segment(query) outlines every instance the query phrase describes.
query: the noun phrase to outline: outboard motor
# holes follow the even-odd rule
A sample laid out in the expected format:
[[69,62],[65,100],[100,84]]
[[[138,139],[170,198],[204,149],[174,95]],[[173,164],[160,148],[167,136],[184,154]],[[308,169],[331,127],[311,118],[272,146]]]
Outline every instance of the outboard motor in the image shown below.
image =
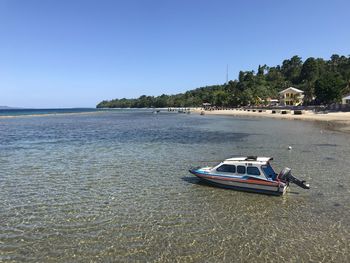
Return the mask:
[[304,181],[302,181],[294,177],[291,173],[291,169],[287,167],[283,169],[278,176],[278,179],[286,183],[288,183],[290,182],[295,184],[302,188],[306,189],[310,189],[309,184],[308,184]]

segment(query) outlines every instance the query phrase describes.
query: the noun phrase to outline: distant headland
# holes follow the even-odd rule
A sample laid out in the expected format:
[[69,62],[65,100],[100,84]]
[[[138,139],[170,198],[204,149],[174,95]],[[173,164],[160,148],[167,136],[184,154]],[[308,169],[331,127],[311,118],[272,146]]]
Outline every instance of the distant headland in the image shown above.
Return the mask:
[[21,109],[17,107],[1,106],[0,104],[0,109],[6,109],[4,110],[9,109]]

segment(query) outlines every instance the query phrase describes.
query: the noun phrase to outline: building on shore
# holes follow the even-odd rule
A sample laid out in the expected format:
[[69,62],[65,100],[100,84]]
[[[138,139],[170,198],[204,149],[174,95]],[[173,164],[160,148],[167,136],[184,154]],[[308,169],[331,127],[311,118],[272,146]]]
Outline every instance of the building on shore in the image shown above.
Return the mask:
[[207,110],[211,109],[212,105],[209,103],[203,103],[202,106],[204,110]]
[[348,95],[343,97],[342,100],[342,104],[345,104],[350,105],[350,94],[348,94]]
[[266,100],[267,102],[267,106],[277,106],[279,104],[279,100],[277,99],[268,97]]
[[280,105],[283,106],[298,106],[302,104],[303,103],[304,93],[302,90],[297,89],[293,87],[290,87],[286,89],[279,92],[280,98]]

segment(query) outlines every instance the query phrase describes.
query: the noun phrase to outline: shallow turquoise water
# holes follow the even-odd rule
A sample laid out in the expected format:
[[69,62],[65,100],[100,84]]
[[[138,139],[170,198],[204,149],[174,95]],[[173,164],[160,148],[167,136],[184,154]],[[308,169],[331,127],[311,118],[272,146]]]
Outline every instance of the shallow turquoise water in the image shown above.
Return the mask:
[[[168,113],[153,114],[149,111],[116,111],[78,115],[64,115],[0,119],[0,261],[33,261],[50,262],[85,261],[212,262],[349,262],[350,210],[349,135],[325,130],[309,122],[246,118],[218,117]],[[282,197],[275,197],[216,188],[199,183],[187,170],[192,166],[211,164],[234,155],[252,155],[273,156],[276,171],[288,166],[293,169],[293,174],[310,182],[312,188],[308,191],[293,185],[288,194]],[[294,146],[292,151],[287,150],[288,145]]]

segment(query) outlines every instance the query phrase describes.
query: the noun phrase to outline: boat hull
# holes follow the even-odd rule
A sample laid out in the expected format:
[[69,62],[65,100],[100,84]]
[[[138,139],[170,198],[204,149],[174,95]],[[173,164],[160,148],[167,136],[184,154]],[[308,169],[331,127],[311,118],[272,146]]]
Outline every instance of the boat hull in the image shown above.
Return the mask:
[[218,187],[229,189],[244,191],[264,194],[275,195],[283,195],[286,191],[289,185],[281,184],[278,182],[273,182],[260,180],[248,179],[241,179],[223,176],[207,174],[202,173],[195,170],[190,170],[190,172],[199,178],[204,182]]

